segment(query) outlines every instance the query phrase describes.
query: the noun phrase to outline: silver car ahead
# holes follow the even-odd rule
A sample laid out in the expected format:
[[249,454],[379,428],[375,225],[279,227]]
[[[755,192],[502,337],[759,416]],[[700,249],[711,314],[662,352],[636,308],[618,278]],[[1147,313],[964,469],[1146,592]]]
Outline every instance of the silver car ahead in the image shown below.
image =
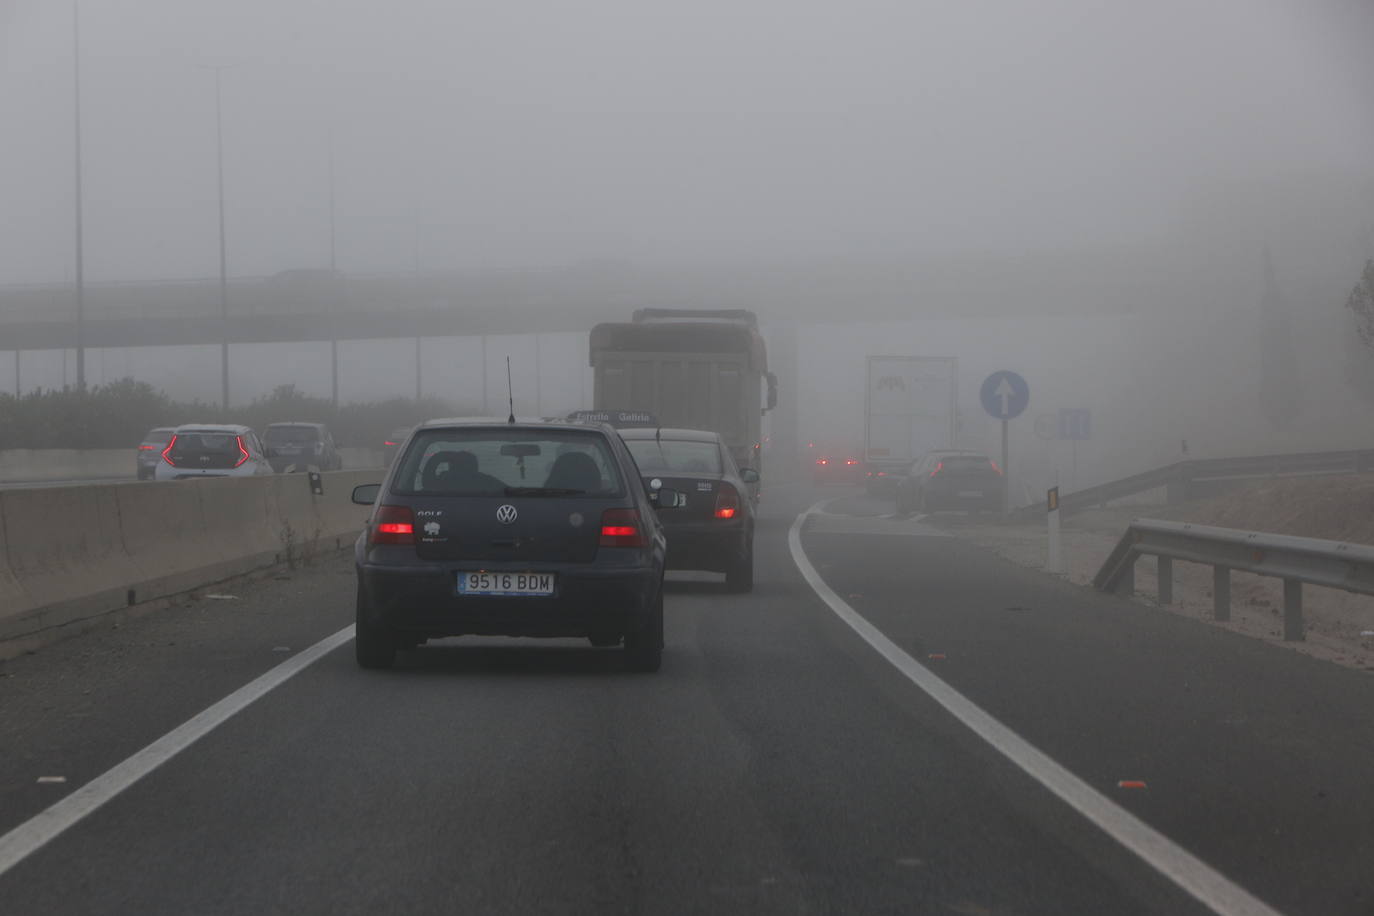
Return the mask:
[[273,471],[257,434],[249,427],[237,425],[186,424],[176,428],[162,453],[154,475],[156,480],[175,480],[206,477],[240,477],[271,475]]

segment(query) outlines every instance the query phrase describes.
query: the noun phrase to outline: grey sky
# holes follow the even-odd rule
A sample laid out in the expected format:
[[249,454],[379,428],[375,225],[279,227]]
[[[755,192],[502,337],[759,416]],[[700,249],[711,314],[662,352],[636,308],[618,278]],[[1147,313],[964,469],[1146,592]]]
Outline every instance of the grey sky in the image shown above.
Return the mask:
[[[84,0],[82,8],[85,103],[88,275],[92,281],[215,274],[213,74],[199,65],[234,63],[223,75],[230,272],[241,276],[328,264],[326,161],[331,133],[336,159],[339,268],[346,270],[407,270],[417,250],[426,268],[558,265],[589,258],[657,261],[872,257],[985,249],[1013,251],[1145,240],[1166,234],[1220,186],[1262,187],[1298,174],[1364,177],[1374,172],[1374,18],[1365,0],[1210,0],[979,2],[735,0],[485,3],[331,0]],[[0,0],[0,207],[0,282],[51,281],[71,277],[71,5],[53,0]]]

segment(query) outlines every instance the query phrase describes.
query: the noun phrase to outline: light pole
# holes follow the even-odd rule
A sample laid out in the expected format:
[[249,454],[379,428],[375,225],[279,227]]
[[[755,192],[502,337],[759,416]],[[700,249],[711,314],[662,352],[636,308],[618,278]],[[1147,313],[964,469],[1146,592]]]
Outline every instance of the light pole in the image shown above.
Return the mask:
[[[336,254],[336,199],[335,166],[333,131],[331,129],[327,139],[329,231],[329,264],[331,275],[331,283],[337,297],[338,286],[334,282],[337,269]],[[339,404],[338,339],[337,334],[331,336],[331,406],[337,411]],[[337,304],[336,297],[333,303]]]
[[212,69],[215,74],[216,161],[217,165],[219,267],[219,289],[221,332],[221,396],[222,406],[226,411],[229,406],[228,327],[228,303],[223,152],[222,109],[222,72],[236,65],[201,65],[206,69]]
[[76,287],[77,387],[79,391],[85,389],[86,382],[85,365],[85,306],[83,196],[81,83],[80,60],[80,33],[79,0],[73,0],[73,27],[72,44],[73,58],[75,181],[75,281]]

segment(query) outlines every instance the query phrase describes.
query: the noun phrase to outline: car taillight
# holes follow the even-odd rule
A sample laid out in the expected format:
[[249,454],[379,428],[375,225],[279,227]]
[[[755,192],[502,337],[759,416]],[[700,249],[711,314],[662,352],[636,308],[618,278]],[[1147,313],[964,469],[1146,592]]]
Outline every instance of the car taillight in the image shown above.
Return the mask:
[[177,440],[177,436],[173,435],[167,446],[163,449],[161,454],[163,459],[170,465],[175,467],[175,463],[170,456],[170,454],[174,447]]
[[732,519],[737,514],[739,507],[739,497],[735,488],[727,484],[722,484],[718,493],[713,516],[720,519]]
[[850,467],[857,466],[860,462],[856,459],[846,459],[845,464]]
[[816,464],[823,466],[828,465],[828,459],[824,458],[820,458],[816,460]]
[[383,506],[378,509],[374,522],[371,544],[414,545],[414,519],[412,509],[404,506]]
[[603,547],[643,547],[647,545],[647,540],[643,531],[640,516],[636,509],[606,509],[602,514],[599,545]]
[[1003,476],[1003,472],[996,462],[990,460],[990,463],[993,469],[999,476]]
[[388,440],[383,442],[384,446],[393,447],[397,445],[397,443],[393,441]]
[[157,447],[152,444],[148,444],[140,444],[138,447],[139,450],[153,450]]
[[244,463],[249,460],[250,456],[249,452],[244,447],[241,436],[236,436],[236,443],[240,453],[241,457],[234,465],[235,469]]
[[943,468],[943,462],[939,462],[934,470],[931,472],[930,476],[933,477],[937,475]]

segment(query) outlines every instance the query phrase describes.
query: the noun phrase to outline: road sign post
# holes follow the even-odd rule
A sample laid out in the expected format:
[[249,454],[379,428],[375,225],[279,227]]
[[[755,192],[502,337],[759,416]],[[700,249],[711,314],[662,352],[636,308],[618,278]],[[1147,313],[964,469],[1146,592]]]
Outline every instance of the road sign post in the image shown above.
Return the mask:
[[1060,524],[1059,497],[1059,488],[1055,486],[1047,491],[1048,548],[1047,565],[1048,571],[1058,574],[1063,573],[1063,563]]
[[986,412],[993,417],[1001,420],[1002,469],[1006,483],[1004,488],[1003,507],[1004,512],[1009,511],[1011,483],[1009,461],[1008,422],[1021,414],[1029,404],[1029,387],[1025,379],[1015,372],[1002,370],[993,373],[985,379],[980,389],[980,400]]

